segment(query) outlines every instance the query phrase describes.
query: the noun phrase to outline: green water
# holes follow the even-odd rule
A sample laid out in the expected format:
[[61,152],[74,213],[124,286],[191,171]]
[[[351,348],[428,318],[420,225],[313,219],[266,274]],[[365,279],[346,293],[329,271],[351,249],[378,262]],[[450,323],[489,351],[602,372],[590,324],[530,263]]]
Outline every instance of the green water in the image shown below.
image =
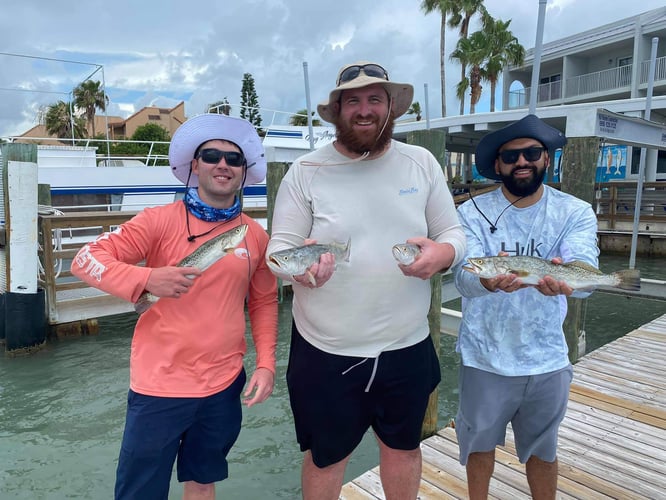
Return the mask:
[[[100,335],[50,342],[45,349],[29,357],[12,359],[0,356],[0,500],[77,498],[93,500],[112,498],[117,456],[123,428],[128,380],[129,349],[135,316],[131,314],[100,319]],[[244,411],[244,423],[239,439],[230,455],[230,478],[217,486],[218,498],[255,500],[300,498],[300,472],[301,454],[295,441],[285,381],[291,320],[289,301],[280,306],[280,323],[277,376],[275,392],[267,402]],[[586,324],[588,351],[602,345],[666,312],[665,303],[596,293],[587,301]],[[439,387],[439,423],[441,428],[454,416],[457,404],[457,380],[458,358],[454,351],[455,339],[444,335],[441,340],[442,382]],[[350,480],[378,464],[378,454],[372,435],[368,434],[352,456],[345,479]],[[663,259],[639,259],[636,264],[646,277],[666,279]],[[626,267],[628,259],[624,257],[604,257],[602,269],[608,271]],[[173,478],[170,498],[181,498],[182,488]],[[246,366],[253,367],[254,355],[249,353]]]

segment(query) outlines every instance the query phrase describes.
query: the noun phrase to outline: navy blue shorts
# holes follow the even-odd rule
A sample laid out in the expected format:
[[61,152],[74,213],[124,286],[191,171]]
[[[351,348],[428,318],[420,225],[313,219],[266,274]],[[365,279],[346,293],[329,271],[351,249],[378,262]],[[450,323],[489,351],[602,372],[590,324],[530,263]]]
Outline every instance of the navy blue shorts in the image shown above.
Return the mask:
[[195,481],[204,485],[228,478],[228,465],[226,456],[240,433],[242,414],[240,395],[246,381],[246,375],[243,369],[232,385],[222,392],[203,398],[172,398],[148,396],[129,390],[126,421],[117,470],[115,493],[115,499],[167,499],[174,461],[177,457],[177,473],[179,481]]
[[293,324],[287,381],[297,437],[302,452],[310,449],[315,466],[322,468],[338,462],[348,456],[357,447],[367,430],[372,427],[377,437],[390,448],[404,450],[417,449],[420,443],[423,422],[430,395],[441,379],[439,363],[431,338],[427,338],[413,346],[402,349],[382,352],[378,358],[362,358],[329,354],[316,348],[304,340]]

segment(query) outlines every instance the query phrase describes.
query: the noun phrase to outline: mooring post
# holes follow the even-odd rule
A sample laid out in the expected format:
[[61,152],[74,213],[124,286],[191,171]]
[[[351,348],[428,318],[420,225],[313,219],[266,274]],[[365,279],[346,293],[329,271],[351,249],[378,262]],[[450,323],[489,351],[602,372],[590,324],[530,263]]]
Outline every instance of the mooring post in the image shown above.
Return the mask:
[[[446,161],[446,136],[443,130],[428,129],[428,130],[409,132],[407,138],[407,143],[424,147],[430,151],[438,161],[445,175]],[[437,274],[431,278],[431,299],[428,319],[431,337],[438,357],[440,357],[440,347],[441,309],[442,305],[441,292],[442,283],[441,274]],[[421,435],[422,440],[437,433],[438,417],[438,389],[435,388],[430,397],[423,424]],[[449,183],[453,180],[447,179]]]
[[[279,162],[268,162],[266,180],[267,202],[267,230],[270,236],[272,227],[272,220],[277,192],[281,182],[289,167],[289,163]],[[282,280],[278,278],[278,299],[281,304],[283,300],[283,291]]]
[[32,144],[3,144],[1,148],[2,154],[2,185],[4,205],[6,242],[2,249],[4,256],[1,263],[4,267],[6,282],[1,284],[4,298],[3,320],[5,332],[5,349],[8,354],[15,355],[27,354],[39,349],[45,344],[47,332],[45,297],[44,289],[38,289],[38,231],[37,227],[38,209],[38,185],[37,146]]
[[[560,172],[561,190],[589,203],[593,203],[594,199],[595,178],[600,144],[600,139],[596,137],[571,137],[568,141],[562,153],[562,159]],[[583,299],[567,298],[568,310],[563,327],[569,351],[569,358],[572,364],[577,362],[579,357],[583,356],[586,352],[579,352],[579,346],[584,345],[584,316]]]

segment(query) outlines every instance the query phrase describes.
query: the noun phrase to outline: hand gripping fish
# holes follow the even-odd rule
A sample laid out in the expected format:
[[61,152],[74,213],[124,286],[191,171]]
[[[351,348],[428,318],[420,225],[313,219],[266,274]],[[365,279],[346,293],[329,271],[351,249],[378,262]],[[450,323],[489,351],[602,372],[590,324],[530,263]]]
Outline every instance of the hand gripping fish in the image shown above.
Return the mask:
[[482,278],[491,278],[506,274],[515,274],[524,284],[535,285],[545,276],[550,276],[556,280],[565,282],[571,289],[582,290],[589,290],[599,287],[609,287],[635,291],[640,289],[640,271],[635,269],[627,269],[608,274],[604,274],[598,269],[584,262],[576,261],[560,265],[554,264],[550,261],[536,257],[526,256],[495,256],[493,257],[480,257],[468,258],[468,263],[463,265],[463,269],[477,275]]
[[[305,245],[275,252],[269,255],[267,261],[269,266],[276,272],[282,272],[293,276],[302,275],[315,263],[319,261],[320,256],[326,253],[330,253],[334,255],[337,261],[349,261],[351,240],[350,238],[346,244],[335,242],[328,244],[317,244]],[[316,287],[316,282],[314,277],[308,270],[308,280]]]
[[[248,228],[247,224],[241,224],[211,239],[200,246],[176,265],[179,267],[195,267],[203,271],[233,251],[241,242],[244,238]],[[159,300],[159,297],[145,290],[134,305],[135,311],[139,314],[143,313]]]

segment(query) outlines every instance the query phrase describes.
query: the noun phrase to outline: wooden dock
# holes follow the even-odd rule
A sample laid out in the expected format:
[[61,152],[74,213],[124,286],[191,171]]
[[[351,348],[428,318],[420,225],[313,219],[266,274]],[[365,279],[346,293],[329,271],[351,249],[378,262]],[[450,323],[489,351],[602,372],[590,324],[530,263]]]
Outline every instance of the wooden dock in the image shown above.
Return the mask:
[[[559,466],[558,499],[596,499],[605,498],[628,499],[666,499],[666,314],[581,358],[575,366],[567,414],[560,429],[558,454]],[[458,449],[455,432],[452,428],[446,428],[422,442],[423,467],[419,499],[467,498],[466,470],[458,463]],[[501,499],[530,498],[524,467],[516,457],[513,438],[509,428],[506,445],[497,449],[495,470],[490,486],[490,497]],[[343,486],[340,498],[345,500],[384,499],[379,477],[380,468],[376,467]]]

